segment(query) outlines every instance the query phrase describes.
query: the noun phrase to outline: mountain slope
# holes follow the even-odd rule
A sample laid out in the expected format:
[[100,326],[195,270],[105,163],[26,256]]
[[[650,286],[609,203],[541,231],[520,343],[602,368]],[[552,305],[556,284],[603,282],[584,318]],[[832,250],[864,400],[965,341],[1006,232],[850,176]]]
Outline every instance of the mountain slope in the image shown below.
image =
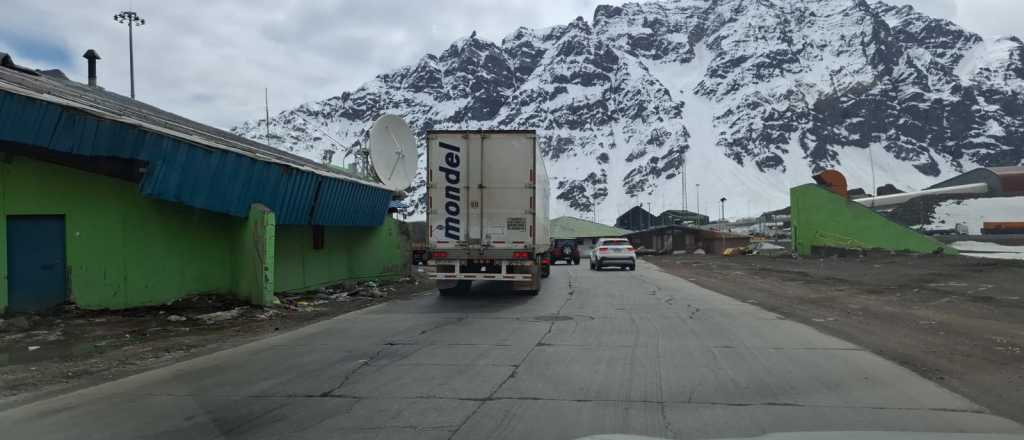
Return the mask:
[[[597,7],[591,21],[579,17],[566,25],[543,29],[518,28],[499,43],[482,40],[475,33],[457,41],[439,55],[427,54],[416,63],[376,77],[356,90],[283,112],[270,120],[273,144],[316,159],[327,149],[359,147],[371,122],[384,112],[403,115],[418,132],[434,128],[538,129],[554,190],[553,216],[571,214],[611,222],[615,216],[640,202],[657,210],[680,207],[682,186],[679,172],[685,159],[688,208],[717,213],[719,198],[728,197],[727,215],[739,216],[788,205],[788,187],[809,181],[810,174],[828,167],[844,171],[854,187],[893,183],[905,190],[921,188],[967,168],[1024,163],[1024,42],[1015,37],[987,40],[944,20],[924,16],[911,8],[856,0],[677,0]],[[236,133],[265,141],[264,121],[250,121],[233,129]],[[414,212],[423,211],[421,175],[413,185]]]

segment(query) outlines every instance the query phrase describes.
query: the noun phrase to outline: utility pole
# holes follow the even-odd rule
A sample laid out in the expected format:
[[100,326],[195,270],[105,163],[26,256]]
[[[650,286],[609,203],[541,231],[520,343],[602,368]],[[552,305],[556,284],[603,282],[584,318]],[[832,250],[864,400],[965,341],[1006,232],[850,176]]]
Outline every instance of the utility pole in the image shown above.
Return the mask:
[[872,149],[872,144],[869,143],[868,148],[869,163],[871,168],[872,186],[871,194],[872,196],[871,208],[874,208],[874,197],[877,197],[877,187],[875,177],[875,169],[873,159]]
[[649,230],[653,225],[653,223],[650,216],[653,215],[652,210],[652,204],[649,200],[647,203],[648,210],[647,210],[649,215],[645,218],[647,218],[648,228]]
[[721,222],[719,228],[719,232],[722,239],[722,249],[723,255],[725,255],[726,247],[726,241],[725,234],[726,230],[725,211],[725,203],[727,199],[723,196],[720,200],[721,204]]
[[114,15],[114,19],[117,23],[128,24],[129,34],[130,75],[130,95],[132,99],[135,99],[134,64],[133,57],[133,27],[141,26],[145,25],[145,20],[139,16],[135,11],[123,11]]
[[680,152],[680,164],[681,172],[680,171],[682,195],[681,193],[682,201],[682,208],[684,216],[687,209],[686,179],[686,170],[685,151],[682,145],[679,146]]
[[701,221],[700,213],[701,209],[700,200],[700,183],[696,184],[696,201],[697,205],[696,209],[697,217],[697,225],[700,226],[702,222]]

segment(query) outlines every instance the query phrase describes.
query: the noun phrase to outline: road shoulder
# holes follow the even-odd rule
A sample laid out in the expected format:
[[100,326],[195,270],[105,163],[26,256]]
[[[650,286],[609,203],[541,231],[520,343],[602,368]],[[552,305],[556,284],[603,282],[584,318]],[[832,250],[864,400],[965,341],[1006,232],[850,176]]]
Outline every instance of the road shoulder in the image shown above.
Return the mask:
[[187,298],[170,305],[115,311],[60,310],[47,315],[22,316],[29,326],[18,328],[6,327],[0,334],[0,411],[171,365],[278,335],[389,301],[406,299],[433,290],[433,284],[427,280],[409,278],[391,282],[365,283],[327,288],[304,294],[279,295],[282,304],[271,307],[253,307],[222,296],[204,295]]
[[805,259],[754,257],[683,256],[646,257],[662,270],[706,288],[770,311],[868,349],[986,407],[994,413],[1020,422],[1024,421],[1024,321],[1024,301],[1019,298],[1019,280],[1024,279],[1024,266],[1017,263],[946,257],[872,256],[861,259]]

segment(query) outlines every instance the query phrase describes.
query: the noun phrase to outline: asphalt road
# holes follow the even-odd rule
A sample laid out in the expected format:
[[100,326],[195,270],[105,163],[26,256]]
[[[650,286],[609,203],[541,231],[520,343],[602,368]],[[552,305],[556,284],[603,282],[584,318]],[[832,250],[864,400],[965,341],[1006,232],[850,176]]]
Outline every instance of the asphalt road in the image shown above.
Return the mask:
[[674,438],[713,438],[757,435],[768,432],[873,430],[938,432],[1023,433],[1021,425],[989,414],[973,403],[863,349],[750,305],[727,298],[642,264],[637,272],[591,272],[583,266],[556,266],[539,296],[529,297],[482,284],[469,296],[451,298],[426,295],[373,307],[283,335],[0,413],[0,436],[6,439],[91,438],[250,438],[569,439],[591,434],[625,433]]

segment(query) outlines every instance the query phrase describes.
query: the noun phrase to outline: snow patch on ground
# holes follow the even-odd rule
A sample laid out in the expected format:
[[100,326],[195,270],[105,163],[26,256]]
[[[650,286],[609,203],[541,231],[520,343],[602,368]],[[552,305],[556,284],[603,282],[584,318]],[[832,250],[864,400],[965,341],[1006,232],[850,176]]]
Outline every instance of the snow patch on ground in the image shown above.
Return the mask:
[[1024,246],[1008,246],[995,243],[972,241],[961,241],[950,244],[951,246],[959,250],[967,252],[983,252],[1006,253],[1024,253]]
[[984,222],[1013,221],[1024,221],[1024,197],[1002,197],[1000,198],[993,198],[962,200],[956,200],[944,202],[937,207],[932,223],[925,228],[930,229],[953,229],[957,223],[966,223],[969,235],[980,235],[982,227]]
[[974,253],[962,253],[959,255],[976,258],[1002,259],[1013,260],[1024,260],[1024,253],[980,253],[982,254]]
[[961,251],[961,255],[978,258],[1006,259],[1017,260],[1024,260],[1024,246],[1007,246],[994,243],[971,241],[952,242],[951,246]]

